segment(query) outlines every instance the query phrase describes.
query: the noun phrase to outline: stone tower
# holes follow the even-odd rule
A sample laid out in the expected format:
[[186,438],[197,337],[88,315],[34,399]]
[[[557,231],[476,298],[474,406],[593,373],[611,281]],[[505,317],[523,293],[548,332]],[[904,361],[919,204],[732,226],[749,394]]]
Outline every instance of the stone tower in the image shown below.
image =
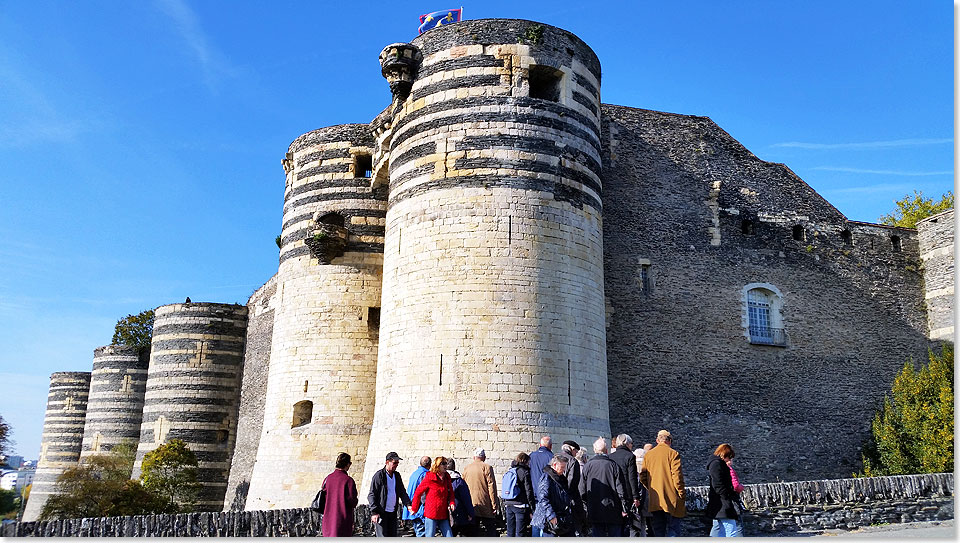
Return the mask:
[[955,211],[951,209],[919,221],[916,225],[923,269],[926,309],[928,321],[929,335],[931,339],[952,342],[955,334],[954,311],[955,287],[954,247]]
[[119,345],[109,345],[95,349],[80,460],[92,455],[105,453],[124,440],[129,440],[135,448],[139,440],[149,357],[147,352],[140,354],[137,349]]
[[384,251],[383,302],[374,422],[363,483],[364,490],[388,451],[397,450],[410,470],[421,455],[469,458],[476,447],[483,447],[498,473],[503,473],[518,452],[534,450],[541,434],[588,443],[600,435],[609,435],[601,231],[600,64],[592,50],[573,34],[547,25],[523,20],[473,20],[429,30],[410,44],[393,44],[380,57],[395,98],[387,119],[374,120],[382,124],[377,165],[389,160],[389,192]]
[[51,375],[49,391],[41,442],[41,452],[29,499],[26,504],[22,521],[29,522],[37,520],[47,499],[54,493],[57,478],[68,469],[76,466],[80,457],[91,377],[90,372],[56,372]]
[[276,278],[275,311],[268,381],[261,436],[245,507],[249,510],[308,506],[326,475],[332,471],[339,451],[352,454],[355,473],[362,468],[373,418],[380,313],[380,296],[386,187],[371,188],[374,140],[368,125],[344,125],[324,128],[303,135],[292,143],[284,161],[286,181],[279,270]]
[[185,303],[161,306],[156,309],[138,450],[133,472],[137,478],[145,454],[174,439],[183,440],[199,460],[198,479],[204,485],[197,504],[198,510],[218,510],[222,508],[235,435],[248,309],[244,306],[213,303]]

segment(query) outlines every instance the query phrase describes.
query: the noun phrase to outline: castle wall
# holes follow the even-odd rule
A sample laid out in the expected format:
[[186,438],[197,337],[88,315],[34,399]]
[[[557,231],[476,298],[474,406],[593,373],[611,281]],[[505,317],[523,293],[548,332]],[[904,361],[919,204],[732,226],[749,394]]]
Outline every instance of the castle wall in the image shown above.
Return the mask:
[[237,435],[234,445],[227,488],[225,496],[224,510],[243,510],[249,488],[250,479],[260,442],[266,396],[276,303],[277,282],[275,275],[255,292],[247,301],[248,321],[243,364],[243,372],[238,412]]
[[[349,452],[357,469],[363,465],[373,418],[373,398],[375,387],[386,187],[373,188],[364,168],[372,167],[373,137],[367,125],[342,125],[306,133],[292,143],[284,163],[287,174],[279,271],[276,277],[275,305],[268,378],[261,435],[244,508],[251,510],[308,506],[333,466],[338,452]],[[323,221],[335,222],[343,219],[343,227]]]
[[533,450],[541,435],[585,441],[609,432],[603,298],[598,109],[600,70],[596,55],[574,35],[546,25],[518,20],[474,20],[434,29],[413,41],[424,57],[411,91],[391,120],[389,143],[389,200],[385,235],[383,303],[374,423],[366,467],[360,482],[364,490],[389,451],[398,451],[410,471],[420,456],[441,454],[467,460],[475,447],[485,447],[489,461],[501,475],[518,452]]
[[47,404],[41,441],[41,451],[29,498],[26,503],[23,515],[23,521],[28,522],[37,520],[46,502],[55,492],[57,478],[67,470],[77,465],[80,457],[91,377],[90,372],[56,372],[51,375]]
[[[849,221],[784,166],[761,161],[708,119],[604,105],[604,197],[608,204],[604,217],[604,263],[608,308],[608,346],[611,430],[631,434],[635,442],[652,442],[659,428],[669,428],[683,457],[688,484],[706,483],[705,461],[719,443],[728,442],[736,449],[738,472],[745,483],[847,476],[859,467],[859,447],[868,433],[873,412],[908,356],[923,357],[927,344],[917,239],[913,230]],[[746,295],[752,285],[767,289],[778,303],[785,346],[752,343]]]
[[196,508],[202,512],[222,509],[236,428],[248,309],[244,306],[213,303],[186,303],[161,306],[156,309],[140,436],[133,476],[139,477],[144,456],[161,445],[176,439],[182,440],[198,459],[198,481],[203,485]]
[[920,256],[922,260],[926,307],[930,339],[954,342],[954,297],[955,289],[954,244],[955,216],[951,209],[918,222],[917,227]]
[[119,345],[109,345],[95,349],[80,458],[81,462],[88,456],[105,453],[123,441],[128,441],[135,448],[139,441],[149,358],[149,352],[139,353],[137,349]]

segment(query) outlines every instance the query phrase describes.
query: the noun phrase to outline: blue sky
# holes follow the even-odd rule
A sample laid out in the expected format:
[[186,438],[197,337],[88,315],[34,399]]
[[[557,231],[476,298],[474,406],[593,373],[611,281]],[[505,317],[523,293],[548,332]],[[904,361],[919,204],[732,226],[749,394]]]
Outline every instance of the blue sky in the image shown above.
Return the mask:
[[[383,46],[415,38],[420,13],[459,6],[444,4],[187,0],[54,2],[0,2],[0,384],[0,414],[13,425],[18,452],[34,459],[38,453],[49,374],[55,371],[90,371],[93,349],[110,342],[115,321],[130,313],[185,299],[241,303],[276,271],[284,179],[280,161],[289,143],[300,134],[325,125],[369,121],[390,102],[389,89],[379,73],[378,55]],[[851,219],[873,221],[893,208],[892,202],[915,189],[935,197],[953,188],[953,5],[947,2],[838,1],[766,2],[489,2],[463,4],[466,19],[499,17],[537,20],[575,32],[593,48],[602,62],[602,99],[607,103],[710,117],[762,159],[786,164]]]

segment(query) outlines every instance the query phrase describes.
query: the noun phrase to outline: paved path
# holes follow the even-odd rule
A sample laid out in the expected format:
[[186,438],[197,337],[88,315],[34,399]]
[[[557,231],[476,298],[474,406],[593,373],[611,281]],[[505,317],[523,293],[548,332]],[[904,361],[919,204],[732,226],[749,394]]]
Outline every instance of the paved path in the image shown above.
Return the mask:
[[944,539],[957,540],[957,533],[954,520],[917,522],[864,527],[853,531],[837,530],[827,530],[813,537],[858,538],[885,539],[889,538],[900,539]]

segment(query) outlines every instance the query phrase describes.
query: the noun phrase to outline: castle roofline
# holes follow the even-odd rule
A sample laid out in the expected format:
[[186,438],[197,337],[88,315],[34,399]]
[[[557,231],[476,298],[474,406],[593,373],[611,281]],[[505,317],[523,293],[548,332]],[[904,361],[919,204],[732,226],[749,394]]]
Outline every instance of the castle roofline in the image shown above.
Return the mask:
[[875,223],[863,221],[858,221],[850,220],[849,223],[854,225],[872,227],[910,232],[915,232],[917,228],[912,228],[885,224],[879,223]]
[[934,221],[940,218],[941,216],[955,212],[953,206],[951,208],[917,221],[917,224],[924,223],[930,221]]
[[369,140],[369,144],[373,146],[373,137],[369,124],[353,123],[348,124],[333,125],[316,129],[301,135],[291,142],[288,148],[288,153],[293,153],[301,149],[306,146],[310,145],[341,141],[348,141]]

